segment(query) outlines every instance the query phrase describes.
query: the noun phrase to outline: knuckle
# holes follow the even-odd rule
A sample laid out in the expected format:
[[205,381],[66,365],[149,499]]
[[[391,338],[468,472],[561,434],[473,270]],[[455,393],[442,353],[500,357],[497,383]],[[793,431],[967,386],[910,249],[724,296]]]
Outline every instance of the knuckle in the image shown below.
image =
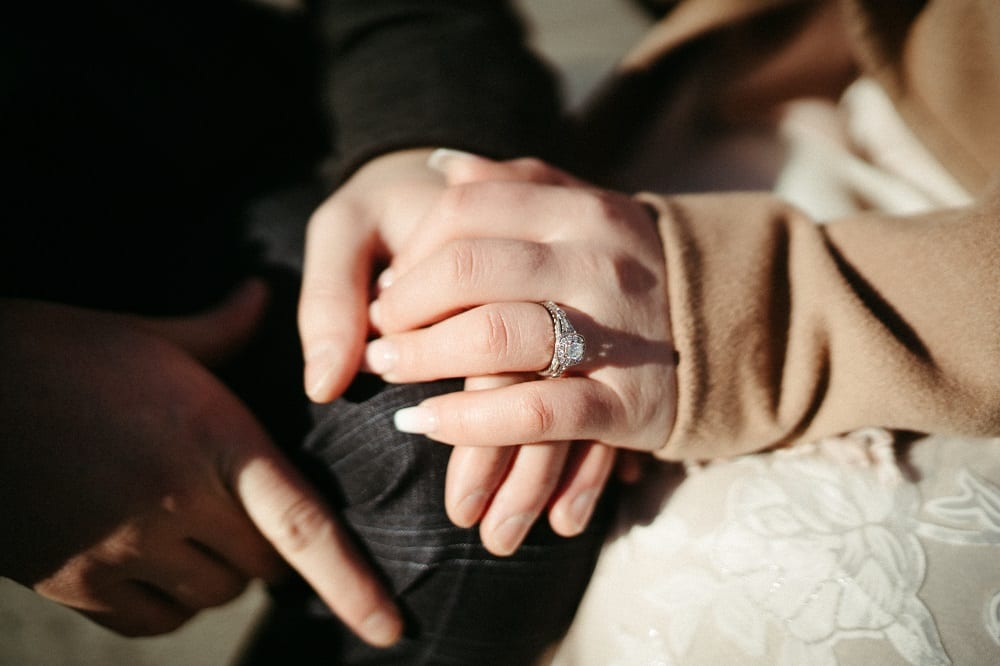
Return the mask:
[[625,218],[622,210],[620,198],[615,193],[596,189],[578,190],[574,202],[576,217],[593,225],[617,231],[621,229],[625,222]]
[[274,537],[278,546],[287,554],[294,554],[306,551],[319,542],[328,535],[331,527],[326,513],[315,503],[305,498],[299,498],[294,501],[282,511]]
[[171,402],[168,417],[169,425],[178,436],[174,439],[180,444],[188,443],[197,447],[203,451],[212,451],[220,440],[221,414],[225,413],[225,405],[220,402],[220,398],[215,392],[201,391],[190,391]]
[[467,287],[473,285],[480,269],[481,255],[475,242],[467,240],[453,241],[449,247],[450,279],[452,283],[460,287]]
[[473,197],[474,187],[467,185],[453,185],[445,190],[441,195],[437,204],[437,217],[446,225],[451,226],[462,219],[465,215]]
[[519,410],[524,431],[530,437],[530,441],[540,441],[548,439],[555,426],[555,412],[552,406],[545,398],[542,392],[536,388],[525,392],[520,401]]
[[480,345],[481,351],[488,356],[499,359],[505,358],[514,343],[515,331],[503,313],[493,309],[487,309],[483,314],[484,319],[483,334]]

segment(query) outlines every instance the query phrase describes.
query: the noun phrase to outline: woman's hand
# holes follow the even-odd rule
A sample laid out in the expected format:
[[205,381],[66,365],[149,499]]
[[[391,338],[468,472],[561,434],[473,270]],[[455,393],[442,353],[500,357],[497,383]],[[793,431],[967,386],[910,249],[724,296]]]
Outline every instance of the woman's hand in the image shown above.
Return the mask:
[[163,320],[143,319],[32,301],[0,300],[0,364],[5,374],[0,389],[0,422],[2,426],[0,503],[5,513],[0,525],[0,572],[122,634],[141,635],[170,631],[199,610],[235,598],[250,578],[272,579],[285,571],[279,554],[303,574],[335,612],[365,639],[378,644],[392,643],[402,630],[396,609],[320,499],[277,450],[252,415],[202,364],[227,359],[253,333],[266,296],[261,284],[251,283],[219,309],[201,316]]
[[[610,468],[599,444],[650,451],[663,445],[672,426],[675,404],[674,354],[671,341],[662,247],[651,216],[641,204],[624,195],[598,190],[535,160],[496,163],[470,156],[452,155],[441,164],[451,187],[433,208],[408,247],[396,256],[370,314],[384,336],[368,345],[367,364],[389,381],[400,382],[487,375],[539,379],[535,373],[549,366],[554,346],[553,321],[540,301],[558,302],[587,344],[587,358],[561,378],[536,381],[503,382],[507,385],[436,397],[397,414],[397,426],[449,444],[494,447],[574,441],[584,443],[584,456],[567,465],[567,454],[550,450],[543,462],[531,465],[535,492],[517,491],[519,508],[545,505],[556,481],[549,518],[563,534],[579,531],[579,522],[568,518],[586,513],[569,507],[593,504]],[[488,465],[461,464],[478,483],[449,482],[449,511],[456,517],[458,505],[472,497],[494,497],[492,505],[482,502],[487,513],[482,528],[499,530],[506,518],[527,519],[531,512],[504,509],[504,519],[489,520],[501,494],[489,495],[505,463],[514,475],[519,466],[506,459],[510,454],[488,448],[482,453],[461,454],[494,461]]]

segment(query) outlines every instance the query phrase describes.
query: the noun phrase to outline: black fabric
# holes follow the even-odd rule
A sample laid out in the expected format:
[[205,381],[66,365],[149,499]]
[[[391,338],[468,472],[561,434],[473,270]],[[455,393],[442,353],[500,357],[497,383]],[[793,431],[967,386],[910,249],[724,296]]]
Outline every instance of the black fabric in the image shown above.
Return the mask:
[[559,142],[559,101],[552,71],[524,47],[524,28],[508,2],[494,0],[337,0],[314,2],[322,31],[323,91],[338,148],[333,174],[339,179],[372,156],[390,147],[439,146],[470,150],[498,159],[534,154],[558,163],[564,154]]
[[382,575],[404,612],[406,630],[402,642],[389,649],[373,649],[352,636],[299,580],[276,590],[276,604],[257,630],[239,663],[243,666],[324,663],[387,665],[531,664],[567,630],[590,576],[610,519],[614,492],[609,489],[585,534],[569,540],[555,535],[542,518],[515,554],[503,558],[490,555],[481,544],[477,530],[454,527],[444,512],[444,479],[450,447],[396,431],[392,424],[392,413],[436,394],[462,388],[458,381],[418,385],[387,386],[376,380],[361,378],[346,398],[331,405],[313,407],[317,421],[297,459],[311,474]]
[[495,664],[499,666],[531,664],[568,629],[593,569],[612,516],[616,490],[608,488],[585,533],[569,540],[554,534],[542,517],[515,554],[508,557],[494,557],[483,548],[477,529],[458,528],[448,520],[444,507],[444,483],[451,447],[394,429],[392,415],[433,395],[462,389],[458,380],[412,385],[388,385],[373,375],[360,374],[341,398],[327,405],[309,405],[301,386],[301,363],[293,316],[298,276],[281,266],[261,272],[271,286],[271,306],[259,333],[242,355],[220,373],[325,497],[401,606],[406,624],[403,641],[389,649],[374,649],[353,636],[297,576],[272,589],[273,606],[252,632],[237,661],[238,666],[268,666],[272,664],[443,665]]
[[327,149],[317,106],[310,41],[303,21],[238,2],[183,0],[170,2],[55,2],[5,3],[0,12],[0,90],[0,211],[0,295],[56,300],[98,308],[167,312],[190,311],[218,300],[253,260],[251,249],[241,245],[241,214],[247,200],[261,191],[309,174],[313,164]]
[[[487,555],[474,531],[453,527],[443,512],[443,479],[449,448],[394,431],[392,412],[455,383],[387,388],[372,377],[360,376],[343,398],[311,415],[302,387],[302,358],[295,329],[296,265],[275,266],[269,258],[297,255],[266,244],[300,238],[308,212],[268,222],[269,239],[247,233],[248,211],[259,198],[292,185],[315,184],[320,161],[329,158],[335,183],[371,156],[397,148],[442,145],[503,157],[527,153],[551,155],[557,117],[554,87],[547,69],[523,49],[521,27],[505,3],[474,0],[315,1],[303,12],[281,12],[252,0],[96,0],[85,2],[36,0],[0,6],[0,297],[36,298],[101,309],[152,314],[191,313],[216,302],[247,275],[263,275],[273,287],[268,320],[243,354],[217,372],[337,507],[407,613],[407,639],[387,652],[368,648],[349,635],[299,580],[276,591],[275,615],[261,627],[246,655],[254,663],[527,663],[567,627],[596,557],[603,521],[579,539],[563,540],[541,525],[515,557],[500,559]],[[317,190],[315,204],[329,191]]]
[[463,0],[315,1],[304,11],[279,11],[252,0],[97,0],[12,2],[0,7],[0,296],[20,296],[143,313],[180,313],[215,303],[258,260],[253,247],[242,242],[243,215],[248,202],[264,193],[316,175],[324,158],[332,186],[366,159],[396,148],[443,145],[503,156],[547,152],[558,115],[550,73],[522,46],[520,25],[504,3]]

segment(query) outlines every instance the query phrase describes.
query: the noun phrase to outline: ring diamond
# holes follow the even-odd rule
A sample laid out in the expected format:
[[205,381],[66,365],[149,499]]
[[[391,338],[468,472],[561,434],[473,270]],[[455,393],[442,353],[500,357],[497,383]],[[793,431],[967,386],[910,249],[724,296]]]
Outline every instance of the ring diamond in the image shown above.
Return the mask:
[[555,341],[552,359],[548,367],[537,374],[547,377],[560,377],[568,368],[583,362],[586,352],[586,345],[584,337],[576,332],[564,311],[551,300],[540,303],[548,312],[552,321]]

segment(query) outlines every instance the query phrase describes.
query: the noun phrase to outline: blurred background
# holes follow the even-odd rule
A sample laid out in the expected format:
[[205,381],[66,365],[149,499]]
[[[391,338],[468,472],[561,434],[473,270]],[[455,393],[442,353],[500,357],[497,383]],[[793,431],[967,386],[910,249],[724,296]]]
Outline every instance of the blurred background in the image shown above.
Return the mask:
[[[252,585],[243,596],[226,606],[203,613],[172,635],[145,639],[124,639],[95,625],[74,612],[44,600],[6,579],[0,579],[0,666],[103,666],[123,664],[138,666],[221,666],[231,660],[266,603],[266,596],[260,585]],[[555,67],[562,77],[565,100],[576,106],[639,37],[648,25],[646,16],[628,0],[519,0],[531,31],[533,46]]]

